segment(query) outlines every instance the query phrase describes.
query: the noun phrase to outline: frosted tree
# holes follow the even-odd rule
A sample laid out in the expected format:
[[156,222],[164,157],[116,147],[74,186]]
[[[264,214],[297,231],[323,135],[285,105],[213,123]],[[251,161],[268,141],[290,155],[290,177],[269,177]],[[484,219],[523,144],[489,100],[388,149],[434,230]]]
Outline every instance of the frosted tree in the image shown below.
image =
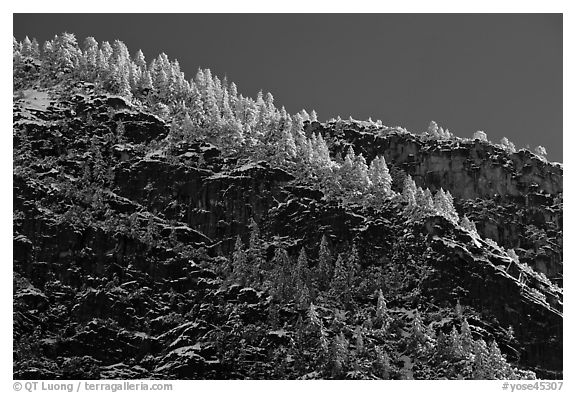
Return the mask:
[[334,274],[331,281],[330,290],[334,295],[343,297],[341,298],[347,301],[350,297],[349,274],[347,263],[347,260],[343,254],[339,254],[336,261],[334,270]]
[[190,91],[187,102],[188,104],[190,117],[194,124],[198,125],[202,125],[204,123],[205,117],[201,95],[199,91],[195,82],[192,79],[189,84],[190,86]]
[[379,208],[382,206],[382,202],[392,193],[392,178],[390,174],[384,156],[379,156],[371,161],[368,173],[368,177],[370,181],[369,192],[373,197],[372,203],[374,207]]
[[459,218],[454,206],[452,197],[449,191],[444,191],[441,187],[436,193],[434,197],[434,207],[437,214],[443,216],[455,224],[458,224]]
[[135,65],[139,68],[142,73],[146,71],[147,71],[147,65],[144,54],[140,48],[136,53],[134,57],[134,61]]
[[272,272],[271,283],[272,287],[271,291],[274,298],[283,301],[294,299],[295,289],[293,283],[293,268],[292,263],[285,249],[279,247],[276,250],[272,262],[273,267]]
[[182,124],[183,133],[187,139],[194,138],[195,138],[195,134],[196,128],[189,114],[190,113],[186,113],[183,119]]
[[84,41],[84,49],[82,55],[82,64],[83,68],[82,72],[82,76],[88,80],[95,81],[98,76],[99,72],[98,67],[98,42],[92,37],[87,37]]
[[343,191],[343,195],[341,196],[344,202],[358,203],[362,203],[368,191],[371,186],[371,182],[368,173],[368,167],[364,158],[361,154],[356,156],[352,147],[350,145],[343,164],[340,166],[338,179]]
[[487,362],[486,366],[489,371],[489,375],[490,379],[514,379],[514,373],[511,367],[507,362],[505,358],[502,354],[497,344],[496,340],[492,340],[492,341],[488,347],[488,351]]
[[416,200],[416,196],[417,188],[415,183],[411,176],[407,175],[404,179],[402,193],[402,199],[407,205],[405,209],[405,213],[412,217],[417,213],[418,206]]
[[46,76],[49,78],[62,78],[78,69],[80,61],[81,52],[79,48],[74,34],[64,33],[61,36],[56,35],[52,41],[44,46],[42,67]]
[[432,338],[429,335],[418,310],[415,310],[410,331],[410,335],[407,343],[408,347],[415,356],[418,357],[423,355],[432,348],[433,342]]
[[381,289],[379,289],[378,294],[376,310],[376,323],[379,324],[384,331],[387,330],[390,322],[390,318],[388,312],[387,305],[385,300]]
[[308,265],[308,258],[306,252],[304,248],[302,248],[299,254],[296,265],[295,269],[294,274],[295,287],[297,291],[301,290],[305,286],[310,288],[311,282],[311,276],[310,271]]
[[479,130],[473,133],[473,139],[482,141],[486,142],[488,141],[487,136],[487,134],[483,131]]
[[535,150],[535,154],[541,158],[541,159],[546,160],[547,152],[545,148],[545,147],[538,145]]
[[435,208],[434,210],[434,205],[432,197],[429,189],[424,190],[420,187],[416,187],[415,199],[416,205],[416,214],[419,218],[424,217],[434,214]]
[[340,378],[343,374],[346,368],[348,363],[349,351],[349,343],[341,331],[340,334],[336,335],[333,340],[331,348],[330,358],[331,368],[331,376],[334,378]]
[[466,356],[472,353],[474,346],[474,340],[468,323],[465,318],[461,326],[460,336],[459,337],[462,348],[463,354]]
[[40,54],[39,51],[39,47],[38,43],[35,38],[32,41],[26,36],[21,45],[21,52],[20,52],[22,56],[31,58],[38,59]]
[[474,359],[472,370],[472,375],[473,379],[493,379],[494,370],[490,368],[489,357],[490,355],[486,343],[482,338],[472,343]]
[[318,262],[317,275],[318,285],[320,290],[324,290],[328,289],[329,283],[331,279],[332,275],[332,256],[328,244],[328,240],[325,234],[322,237],[320,244],[318,256]]
[[253,283],[254,277],[253,270],[248,260],[247,255],[243,248],[244,246],[242,240],[238,234],[236,241],[234,250],[232,258],[233,272],[233,277],[235,281],[242,285],[248,286]]
[[298,149],[300,150],[307,142],[306,137],[304,131],[304,126],[302,116],[298,113],[292,116],[292,128],[291,126],[292,135]]
[[312,122],[316,122],[318,121],[317,114],[315,110],[312,110],[311,114],[310,112],[310,121]]
[[515,143],[513,143],[505,137],[503,137],[500,142],[500,144],[504,150],[505,150],[509,153],[513,153],[516,152],[516,148],[514,144]]
[[471,221],[464,215],[461,219],[459,224],[463,229],[468,231],[472,233],[473,234],[478,235],[477,229],[475,223]]
[[427,131],[430,136],[434,138],[439,138],[439,132],[438,134],[439,129],[438,125],[435,121],[431,121],[429,124]]
[[260,268],[264,267],[265,262],[264,251],[264,247],[263,242],[260,235],[260,230],[258,224],[251,218],[249,223],[250,233],[248,256],[250,261],[255,267]]

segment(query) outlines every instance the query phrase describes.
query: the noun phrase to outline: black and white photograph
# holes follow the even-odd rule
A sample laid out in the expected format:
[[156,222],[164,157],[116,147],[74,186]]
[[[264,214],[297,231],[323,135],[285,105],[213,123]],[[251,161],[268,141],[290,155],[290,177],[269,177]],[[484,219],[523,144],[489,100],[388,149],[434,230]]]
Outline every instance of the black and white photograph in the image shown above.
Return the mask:
[[503,380],[493,390],[561,390],[564,376],[563,285],[563,13],[329,13],[321,13],[13,13],[12,186],[12,380],[17,381],[53,381],[52,390],[65,389],[54,381],[301,380]]

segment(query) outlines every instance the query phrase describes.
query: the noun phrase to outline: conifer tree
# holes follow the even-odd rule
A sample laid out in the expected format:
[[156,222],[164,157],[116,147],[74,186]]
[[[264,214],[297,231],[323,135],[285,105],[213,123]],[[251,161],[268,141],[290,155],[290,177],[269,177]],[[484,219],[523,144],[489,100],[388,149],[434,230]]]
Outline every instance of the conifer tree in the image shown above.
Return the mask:
[[265,268],[265,263],[264,250],[263,243],[260,236],[260,230],[258,224],[251,218],[249,222],[250,233],[249,246],[248,252],[247,252],[250,263],[254,266],[254,268],[259,270]]
[[357,325],[355,329],[354,335],[356,340],[355,345],[356,343],[356,354],[358,355],[362,355],[365,351],[364,336],[361,325]]
[[310,303],[307,315],[310,327],[313,333],[315,333],[318,337],[319,342],[321,351],[321,356],[327,356],[329,349],[329,345],[327,337],[327,333],[319,316],[315,306],[313,303]]
[[514,379],[514,374],[512,369],[502,354],[495,340],[493,340],[488,347],[487,368],[491,371],[489,375],[490,379]]
[[313,111],[310,114],[310,121],[313,122],[314,122],[318,121],[317,116],[317,114],[315,110],[311,110]]
[[512,153],[516,152],[516,148],[514,144],[515,143],[513,143],[505,137],[504,136],[501,140],[500,144],[504,150],[508,152],[508,153]]
[[334,378],[338,378],[342,376],[346,368],[348,360],[349,352],[348,350],[349,344],[341,331],[339,334],[334,337],[331,348],[330,360],[331,366],[331,376]]
[[285,249],[279,247],[276,250],[272,262],[273,267],[271,281],[272,290],[271,291],[274,298],[280,301],[286,301],[294,298],[293,273],[292,275],[293,268],[292,263]]
[[388,328],[390,322],[390,318],[388,314],[387,306],[381,289],[378,290],[378,295],[376,311],[376,321],[381,327],[385,332]]
[[246,253],[243,249],[244,245],[239,235],[238,234],[236,241],[232,259],[233,261],[233,274],[235,281],[244,286],[248,286],[252,285],[254,277],[253,276],[253,270],[248,260]]
[[466,356],[471,353],[473,349],[474,341],[469,325],[466,319],[464,319],[461,328],[460,336],[460,340],[462,347],[463,354]]
[[416,190],[415,198],[417,214],[418,217],[425,217],[434,213],[434,204],[429,190],[424,191],[421,187],[417,187]]
[[375,206],[380,207],[385,198],[392,193],[392,178],[390,174],[384,156],[379,156],[372,160],[368,171],[368,175],[370,182],[370,187],[369,191],[374,198],[374,202]]
[[438,132],[439,130],[437,123],[435,121],[431,121],[429,124],[428,129],[428,134],[432,137],[438,139],[440,136]]
[[405,209],[405,213],[410,217],[415,217],[416,211],[417,213],[418,205],[416,199],[416,195],[417,189],[416,185],[410,175],[407,175],[404,180],[403,184],[402,195],[402,199],[407,205]]
[[486,142],[488,141],[487,136],[487,134],[483,131],[479,130],[473,133],[473,139],[482,141]]
[[310,278],[310,271],[308,265],[308,260],[306,252],[304,248],[302,248],[298,257],[297,262],[294,273],[294,285],[297,291],[301,290],[305,287],[309,288],[311,283]]
[[375,347],[376,356],[375,365],[376,373],[378,377],[385,380],[390,379],[391,371],[390,359],[383,347]]
[[471,221],[464,215],[461,219],[459,224],[463,229],[468,231],[475,235],[478,235],[477,229],[475,223]]
[[453,203],[453,199],[449,191],[445,191],[441,188],[439,189],[434,197],[434,206],[436,213],[443,216],[455,224],[457,224],[459,219],[458,215],[454,207]]
[[147,65],[144,54],[143,54],[142,50],[139,49],[136,53],[134,57],[134,62],[138,68],[139,68],[142,73],[146,71],[147,71]]
[[541,158],[541,159],[546,160],[547,153],[546,149],[542,146],[538,145],[535,150],[535,154]]
[[473,379],[493,379],[494,371],[490,368],[489,359],[489,352],[486,344],[483,339],[479,339],[472,343],[472,350],[474,357],[474,361],[472,369],[472,375]]
[[92,37],[87,37],[84,41],[84,50],[82,54],[82,58],[83,70],[82,76],[88,80],[92,81],[96,81],[99,73],[98,66],[98,42]]
[[343,254],[339,254],[336,261],[334,272],[331,283],[331,292],[338,296],[342,296],[342,298],[347,300],[349,297],[350,287],[349,289],[348,283],[349,273],[347,269],[346,259]]
[[318,270],[317,268],[318,276],[318,286],[321,291],[327,290],[332,276],[332,258],[331,253],[329,249],[328,242],[326,235],[324,234],[321,239],[319,251],[318,256]]

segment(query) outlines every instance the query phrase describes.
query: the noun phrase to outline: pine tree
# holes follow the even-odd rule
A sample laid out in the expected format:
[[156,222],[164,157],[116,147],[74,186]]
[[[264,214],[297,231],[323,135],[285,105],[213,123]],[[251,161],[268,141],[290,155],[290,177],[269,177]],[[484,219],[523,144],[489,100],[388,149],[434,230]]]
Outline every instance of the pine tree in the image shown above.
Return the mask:
[[336,335],[332,342],[330,358],[331,368],[331,376],[334,378],[338,378],[342,376],[346,368],[348,361],[349,352],[348,350],[349,344],[342,332],[340,334]]
[[487,368],[491,371],[489,375],[490,379],[514,379],[514,373],[512,369],[502,354],[496,342],[496,340],[492,340],[488,348]]
[[476,226],[474,222],[469,220],[465,215],[461,218],[459,225],[465,230],[470,232],[474,235],[478,236],[478,234]]
[[386,331],[389,327],[390,319],[388,312],[387,306],[381,289],[378,290],[378,295],[376,311],[376,322],[381,326],[382,330]]
[[317,114],[315,110],[312,110],[311,114],[310,112],[310,121],[312,122],[316,122],[318,121]]
[[294,285],[297,292],[303,289],[304,286],[309,288],[311,283],[310,278],[310,271],[308,265],[308,260],[306,252],[304,248],[302,248],[298,257],[297,262],[294,273]]
[[247,252],[250,263],[254,266],[254,268],[259,270],[265,268],[264,246],[260,236],[260,230],[258,224],[251,218],[249,222],[250,233],[249,246],[248,252]]
[[428,134],[432,137],[436,139],[438,139],[440,136],[438,130],[439,132],[439,129],[437,124],[435,121],[431,121],[429,124],[428,129]]
[[407,205],[404,211],[406,215],[407,215],[411,218],[415,218],[418,211],[418,205],[416,200],[416,196],[417,188],[415,183],[409,174],[404,178],[402,193],[402,199]]
[[473,139],[482,141],[486,142],[488,141],[487,136],[487,134],[483,131],[479,131],[481,130],[474,132],[473,137]]
[[486,343],[482,338],[478,340],[473,342],[472,345],[472,349],[474,357],[474,362],[472,368],[472,375],[473,379],[493,379],[494,371],[490,368],[489,359],[489,352]]
[[349,273],[347,269],[346,259],[344,258],[343,254],[339,254],[336,261],[334,272],[331,283],[331,292],[336,295],[341,297],[347,301],[351,293],[348,284]]
[[431,340],[418,310],[415,310],[414,316],[411,327],[410,334],[408,341],[408,347],[415,356],[419,357],[425,354],[429,350],[431,349]]
[[361,154],[356,156],[352,147],[350,146],[345,157],[344,162],[340,167],[338,179],[343,191],[342,200],[346,203],[363,203],[371,184],[368,174],[368,168],[365,159]]
[[515,143],[513,143],[505,137],[503,137],[500,142],[500,144],[504,150],[508,152],[508,153],[512,153],[516,152],[516,148],[514,144]]
[[243,249],[244,245],[239,235],[238,234],[236,241],[232,259],[233,269],[233,276],[235,281],[244,286],[248,286],[252,285],[253,281],[253,271],[247,257],[246,253]]
[[332,258],[331,253],[329,249],[328,242],[326,235],[324,234],[321,239],[319,251],[318,256],[318,268],[317,270],[318,274],[317,278],[318,282],[318,286],[321,291],[327,290],[329,286],[330,281],[332,277]]
[[547,153],[546,149],[542,146],[538,145],[535,150],[535,154],[541,158],[541,159],[546,160]]
[[147,70],[147,65],[144,54],[143,54],[142,50],[139,49],[136,53],[134,58],[134,62],[138,67],[142,73],[146,72]]
[[474,340],[468,323],[465,318],[461,326],[460,339],[464,356],[468,356],[472,352],[474,344]]
[[383,156],[377,156],[370,164],[370,168],[368,171],[368,177],[370,181],[370,192],[374,197],[373,203],[378,207],[382,206],[382,201],[392,193],[392,176],[391,176]]
[[365,353],[366,348],[365,347],[364,340],[364,336],[361,325],[357,325],[354,334],[356,340],[355,345],[356,343],[356,353],[357,355],[361,355]]
[[388,355],[382,347],[376,347],[375,349],[376,355],[376,359],[374,364],[376,371],[376,375],[380,378],[385,380],[390,379],[391,373],[391,368],[390,359]]
[[458,215],[454,207],[453,203],[453,199],[449,191],[445,191],[441,188],[439,189],[434,197],[434,207],[437,214],[443,216],[455,224],[457,224],[459,219]]
[[273,267],[271,281],[271,292],[274,298],[280,301],[288,301],[293,299],[295,294],[295,289],[293,285],[293,268],[292,263],[285,249],[281,248],[276,248],[272,263]]
[[416,216],[419,218],[428,216],[434,214],[434,206],[430,191],[427,188],[425,192],[421,187],[417,187],[416,190],[415,199],[416,205],[415,210],[417,211]]

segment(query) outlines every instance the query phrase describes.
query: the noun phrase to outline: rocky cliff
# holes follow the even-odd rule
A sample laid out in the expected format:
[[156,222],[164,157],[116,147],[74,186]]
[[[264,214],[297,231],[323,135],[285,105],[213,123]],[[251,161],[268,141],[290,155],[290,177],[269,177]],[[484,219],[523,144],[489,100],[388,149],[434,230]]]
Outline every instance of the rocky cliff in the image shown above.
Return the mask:
[[[470,327],[473,339],[496,343],[512,366],[546,378],[562,378],[562,166],[545,162],[527,151],[510,154],[491,144],[478,141],[437,141],[403,132],[380,133],[355,124],[307,123],[305,132],[323,134],[334,156],[351,144],[369,160],[383,154],[396,177],[411,175],[418,185],[435,190],[441,187],[454,194],[457,211],[475,220],[479,234],[470,233],[440,216],[407,223],[401,201],[391,198],[381,211],[327,201],[322,192],[289,171],[264,162],[248,162],[226,154],[207,142],[191,141],[165,146],[169,125],[120,97],[93,93],[93,85],[80,83],[68,90],[30,88],[14,99],[14,377],[26,379],[79,378],[453,378],[474,376],[466,360],[444,359],[442,336]],[[236,236],[249,243],[251,219],[259,226],[263,257],[268,264],[280,248],[295,258],[302,248],[307,252],[310,270],[319,269],[319,245],[324,235],[333,256],[356,248],[359,259],[354,292],[346,302],[339,294],[319,292],[315,300],[319,322],[309,322],[310,311],[293,301],[277,302],[267,286],[248,286],[231,280],[230,268]],[[383,327],[378,291],[385,296],[389,326]],[[420,324],[427,338],[415,348]],[[516,260],[504,251],[512,248],[519,254]],[[325,358],[316,356],[327,341]]]

